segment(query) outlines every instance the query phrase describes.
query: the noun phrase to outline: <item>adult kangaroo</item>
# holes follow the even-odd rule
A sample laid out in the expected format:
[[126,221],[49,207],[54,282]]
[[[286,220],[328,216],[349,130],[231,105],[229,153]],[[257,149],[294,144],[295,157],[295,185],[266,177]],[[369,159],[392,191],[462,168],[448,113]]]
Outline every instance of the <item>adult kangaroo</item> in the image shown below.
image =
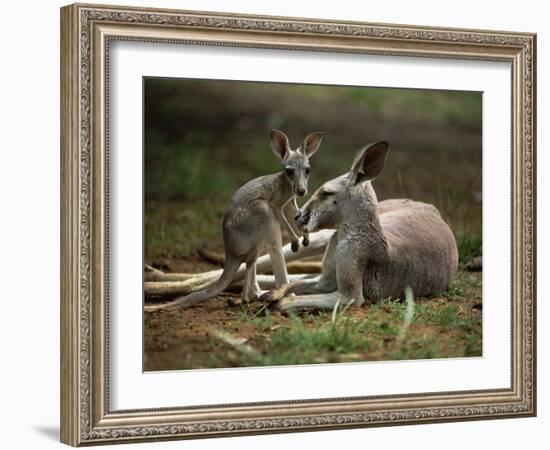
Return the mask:
[[[382,172],[388,150],[388,142],[380,142],[366,146],[360,150],[349,172],[325,183],[316,191],[298,214],[297,221],[299,228],[308,232],[326,228],[337,229],[327,247],[323,261],[323,271],[319,277],[308,280],[300,280],[264,294],[262,301],[279,301],[277,305],[282,310],[305,309],[309,308],[332,309],[337,303],[362,305],[365,299],[402,298],[405,287],[411,287],[415,296],[425,296],[447,290],[456,272],[458,261],[457,247],[453,234],[435,206],[407,199],[389,200],[378,203],[371,181]],[[293,297],[286,297],[291,293],[299,294]]]
[[[324,133],[315,132],[308,135],[296,150],[291,149],[288,137],[280,130],[271,130],[271,146],[274,153],[281,160],[283,170],[275,174],[263,176],[250,181],[237,190],[232,197],[224,215],[222,223],[225,252],[225,262],[223,272],[217,281],[203,289],[176,299],[169,303],[157,306],[148,306],[147,310],[185,308],[214,297],[228,287],[235,277],[241,263],[246,263],[246,271],[243,300],[250,301],[258,298],[261,292],[256,278],[256,259],[265,246],[270,256],[276,287],[289,282],[282,247],[282,228],[286,229],[291,238],[292,250],[297,251],[299,247],[299,234],[303,234],[296,226],[294,219],[297,212],[296,196],[304,196],[307,192],[307,188],[310,171],[309,159],[318,149]],[[308,245],[306,233],[302,244]]]

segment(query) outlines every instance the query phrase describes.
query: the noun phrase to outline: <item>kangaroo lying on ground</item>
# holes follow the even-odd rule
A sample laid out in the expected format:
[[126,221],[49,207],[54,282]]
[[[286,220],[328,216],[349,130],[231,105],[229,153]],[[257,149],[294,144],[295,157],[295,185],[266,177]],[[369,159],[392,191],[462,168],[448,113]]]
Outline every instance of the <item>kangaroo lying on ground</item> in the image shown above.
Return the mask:
[[[290,310],[314,308],[331,309],[339,302],[343,305],[351,302],[361,306],[366,298],[377,300],[390,297],[401,298],[405,287],[410,286],[415,296],[424,296],[447,290],[456,272],[458,261],[457,246],[452,232],[433,205],[406,199],[387,200],[378,204],[371,182],[383,169],[388,147],[387,142],[380,142],[365,147],[360,151],[351,168],[350,172],[327,182],[316,191],[297,216],[298,227],[307,232],[325,228],[336,228],[336,233],[331,237],[324,256],[322,274],[316,278],[296,281],[263,295],[261,300],[269,302],[279,301],[277,307],[283,310]],[[286,298],[290,293],[311,295],[298,295]]]
[[[297,211],[296,196],[304,196],[307,191],[307,184],[310,171],[309,158],[318,150],[323,134],[319,132],[309,134],[298,149],[292,150],[286,135],[278,130],[271,130],[271,146],[274,153],[282,161],[283,171],[275,174],[263,176],[248,182],[235,192],[224,215],[222,223],[225,252],[225,263],[222,275],[216,282],[205,288],[154,308],[159,309],[185,308],[214,297],[228,287],[235,277],[242,262],[246,263],[246,271],[243,295],[243,301],[250,301],[258,298],[261,292],[256,278],[256,261],[263,247],[267,247],[275,279],[275,286],[279,287],[289,282],[282,247],[282,228],[285,228],[291,237],[292,250],[297,251],[299,247],[299,233],[294,218]],[[307,234],[304,235],[303,245],[308,245]]]

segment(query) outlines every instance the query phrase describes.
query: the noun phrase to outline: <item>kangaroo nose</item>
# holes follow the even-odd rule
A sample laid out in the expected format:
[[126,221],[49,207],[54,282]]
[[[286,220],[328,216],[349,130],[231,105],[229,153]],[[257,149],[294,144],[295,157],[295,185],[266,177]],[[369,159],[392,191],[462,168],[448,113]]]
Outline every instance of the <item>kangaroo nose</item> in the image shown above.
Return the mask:
[[296,189],[296,193],[300,196],[306,195],[305,194],[306,191],[304,187],[299,187]]
[[310,218],[310,214],[308,213],[304,213],[300,211],[296,218],[296,221],[298,225],[302,227],[307,225],[307,222],[308,224]]

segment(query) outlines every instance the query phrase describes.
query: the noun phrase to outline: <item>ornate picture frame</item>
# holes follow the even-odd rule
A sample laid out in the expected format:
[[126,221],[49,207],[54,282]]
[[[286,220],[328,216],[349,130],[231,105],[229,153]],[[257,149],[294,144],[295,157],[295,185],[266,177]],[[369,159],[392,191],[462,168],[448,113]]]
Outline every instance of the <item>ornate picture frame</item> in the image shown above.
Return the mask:
[[[178,439],[390,425],[532,416],[536,414],[536,158],[535,90],[536,86],[536,35],[528,33],[440,28],[230,14],[76,4],[61,8],[61,404],[61,441],[74,446],[168,439]],[[401,395],[282,401],[174,408],[115,411],[109,405],[108,259],[109,251],[108,233],[109,185],[108,157],[109,113],[106,100],[109,94],[108,69],[110,44],[116,40],[293,50],[487,61],[503,61],[511,64],[512,132],[512,217],[511,386],[506,389],[405,394]]]

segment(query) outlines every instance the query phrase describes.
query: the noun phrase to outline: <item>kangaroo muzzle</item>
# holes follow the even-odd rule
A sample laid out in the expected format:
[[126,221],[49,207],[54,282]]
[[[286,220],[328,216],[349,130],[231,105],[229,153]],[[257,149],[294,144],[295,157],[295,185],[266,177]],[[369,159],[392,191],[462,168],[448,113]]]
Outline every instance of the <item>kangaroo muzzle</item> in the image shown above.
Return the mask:
[[295,192],[298,196],[303,197],[306,193],[307,192],[306,188],[302,186],[298,186],[297,188],[296,186]]

